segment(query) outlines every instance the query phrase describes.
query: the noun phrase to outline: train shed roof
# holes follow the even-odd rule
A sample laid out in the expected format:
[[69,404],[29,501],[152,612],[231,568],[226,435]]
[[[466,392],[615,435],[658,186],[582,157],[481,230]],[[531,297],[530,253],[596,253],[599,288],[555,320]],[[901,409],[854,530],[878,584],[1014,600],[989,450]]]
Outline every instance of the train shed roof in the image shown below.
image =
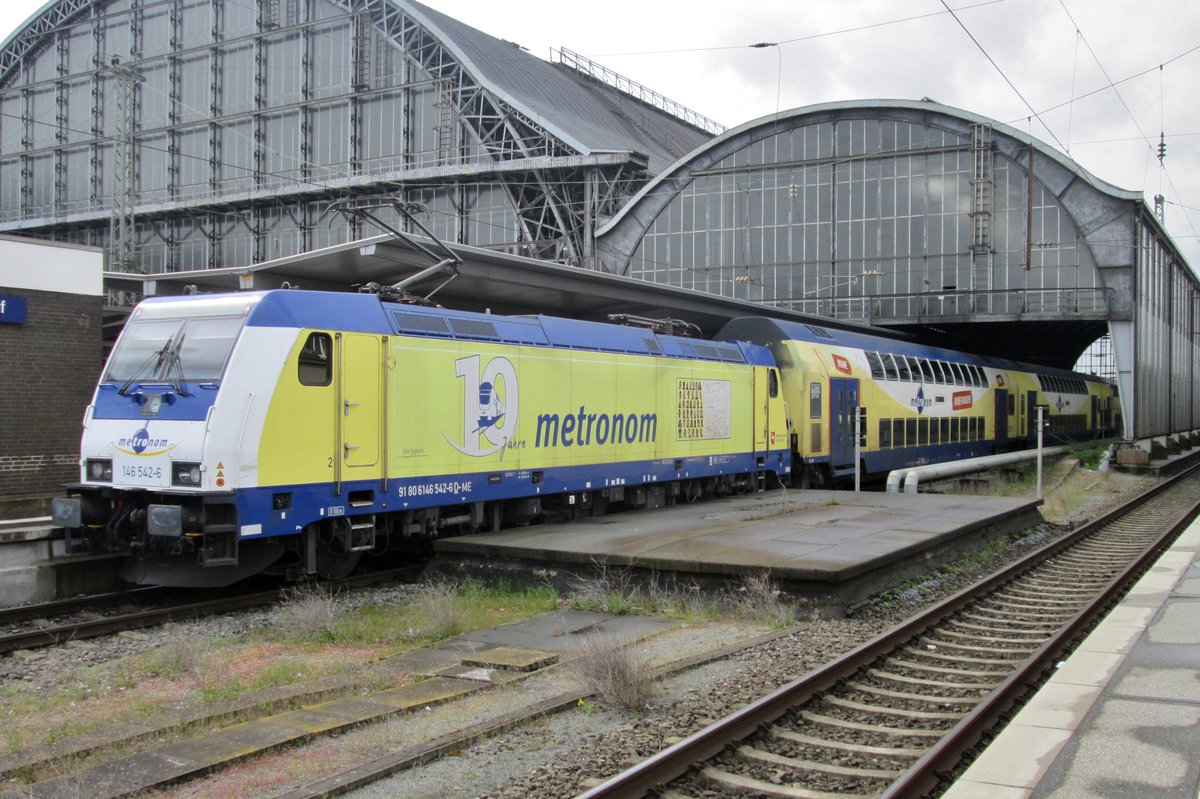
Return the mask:
[[[547,314],[594,321],[608,321],[612,313],[656,319],[674,319],[697,326],[703,335],[712,336],[731,319],[746,316],[768,316],[881,335],[889,332],[855,323],[844,323],[725,297],[468,246],[451,244],[446,247],[462,260],[454,277],[450,271],[429,274],[407,290],[450,308],[502,314]],[[431,266],[429,257],[409,243],[388,235],[377,236],[249,266],[146,275],[110,272],[104,275],[109,289],[150,296],[270,289],[284,287],[332,291],[353,291],[369,282],[388,285],[411,278]]]

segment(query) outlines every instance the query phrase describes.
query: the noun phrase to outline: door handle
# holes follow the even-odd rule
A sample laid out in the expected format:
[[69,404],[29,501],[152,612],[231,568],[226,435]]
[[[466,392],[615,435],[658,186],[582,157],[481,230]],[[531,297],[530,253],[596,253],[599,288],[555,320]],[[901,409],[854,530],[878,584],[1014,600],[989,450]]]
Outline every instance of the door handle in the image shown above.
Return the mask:
[[344,416],[348,416],[351,408],[356,407],[360,405],[360,403],[352,402],[348,400],[344,400]]

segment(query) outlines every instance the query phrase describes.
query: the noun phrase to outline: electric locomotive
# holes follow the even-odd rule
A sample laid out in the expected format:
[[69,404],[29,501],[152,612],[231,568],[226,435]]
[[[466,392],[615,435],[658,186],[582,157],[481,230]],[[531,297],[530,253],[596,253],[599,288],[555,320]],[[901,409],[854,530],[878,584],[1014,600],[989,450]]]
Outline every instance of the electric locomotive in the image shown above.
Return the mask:
[[504,317],[389,302],[371,294],[282,291],[146,299],[135,309],[112,352],[84,418],[79,481],[51,505],[56,524],[78,531],[99,546],[129,546],[133,554],[121,573],[130,582],[186,586],[222,586],[256,573],[344,575],[368,552],[382,552],[400,541],[603,512],[610,502],[643,508],[725,492],[757,490],[790,474],[791,456],[781,377],[767,348],[744,342],[712,342],[665,335],[638,328],[547,317]]

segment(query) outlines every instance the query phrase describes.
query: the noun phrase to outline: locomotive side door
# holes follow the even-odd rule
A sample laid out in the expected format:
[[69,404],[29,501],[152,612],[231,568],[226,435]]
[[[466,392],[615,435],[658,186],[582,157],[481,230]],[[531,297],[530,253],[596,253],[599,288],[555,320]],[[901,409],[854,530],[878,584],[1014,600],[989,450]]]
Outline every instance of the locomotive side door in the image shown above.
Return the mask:
[[345,479],[368,479],[378,476],[381,446],[383,370],[381,340],[375,336],[359,334],[342,334],[337,382],[338,388],[337,404],[335,411],[339,433],[337,458],[346,466]]
[[764,465],[769,451],[779,445],[772,436],[772,432],[780,421],[778,408],[772,408],[777,404],[781,389],[778,371],[774,368],[755,368],[754,373],[754,448],[759,465]]
[[858,379],[830,378],[830,404],[831,468],[835,471],[854,468],[855,444],[855,411],[858,405],[859,383]]
[[769,369],[757,367],[753,371],[754,377],[753,400],[754,416],[753,421],[754,449],[758,462],[762,463],[768,447],[767,443],[770,429],[769,399]]

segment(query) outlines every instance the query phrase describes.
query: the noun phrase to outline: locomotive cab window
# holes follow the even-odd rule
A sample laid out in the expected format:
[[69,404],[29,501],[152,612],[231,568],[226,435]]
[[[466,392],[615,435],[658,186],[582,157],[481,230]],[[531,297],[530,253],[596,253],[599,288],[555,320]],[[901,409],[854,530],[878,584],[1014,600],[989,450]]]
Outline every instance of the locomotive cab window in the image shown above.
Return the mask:
[[778,372],[774,369],[770,369],[768,372],[768,393],[770,398],[775,398],[779,396],[779,379]]
[[301,385],[314,386],[326,386],[330,384],[332,376],[331,345],[331,337],[325,333],[311,333],[300,351],[298,359],[298,378]]

